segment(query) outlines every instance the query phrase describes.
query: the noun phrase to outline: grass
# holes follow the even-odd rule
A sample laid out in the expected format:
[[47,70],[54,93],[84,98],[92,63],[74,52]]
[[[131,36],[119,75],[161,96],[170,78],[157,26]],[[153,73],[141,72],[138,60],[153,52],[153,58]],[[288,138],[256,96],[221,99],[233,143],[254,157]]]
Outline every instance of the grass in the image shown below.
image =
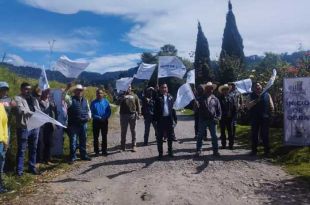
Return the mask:
[[180,112],[184,115],[194,115],[194,112],[190,109],[183,109],[178,111]]
[[[270,146],[271,150],[270,150],[272,161],[277,164],[281,165],[291,174],[297,176],[310,184],[310,147],[284,146],[282,141],[283,137],[283,129],[277,128],[270,128]],[[242,147],[250,149],[250,126],[238,126],[236,131],[237,139]],[[263,147],[260,146],[258,150],[258,155],[263,154]]]

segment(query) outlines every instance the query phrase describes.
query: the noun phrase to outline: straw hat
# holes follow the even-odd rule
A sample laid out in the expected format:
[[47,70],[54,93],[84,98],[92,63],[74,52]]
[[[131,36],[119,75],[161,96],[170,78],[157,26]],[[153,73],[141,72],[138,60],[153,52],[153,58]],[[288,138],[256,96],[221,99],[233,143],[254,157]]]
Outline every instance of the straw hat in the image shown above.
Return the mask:
[[211,83],[213,82],[207,82],[207,84],[205,84],[205,88],[210,87],[214,88],[212,89],[215,90],[217,86],[218,85]]
[[222,93],[224,89],[227,89],[229,92],[231,88],[228,84],[223,84],[225,85],[221,85],[218,90],[219,90],[220,93]]
[[74,86],[73,90],[85,90],[85,88],[80,84],[76,84],[78,85]]

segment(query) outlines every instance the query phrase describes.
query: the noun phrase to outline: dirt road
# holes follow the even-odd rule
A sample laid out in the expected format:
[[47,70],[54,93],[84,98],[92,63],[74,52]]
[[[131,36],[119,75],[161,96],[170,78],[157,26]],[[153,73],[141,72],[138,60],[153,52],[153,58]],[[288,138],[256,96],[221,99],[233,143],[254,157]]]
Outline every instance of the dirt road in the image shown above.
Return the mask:
[[[175,158],[164,157],[163,161],[157,161],[157,149],[153,129],[150,137],[151,145],[146,147],[141,146],[143,138],[143,120],[139,120],[137,125],[138,149],[136,153],[130,151],[119,152],[117,148],[120,140],[120,130],[110,131],[108,137],[111,155],[107,157],[98,157],[89,162],[84,163],[71,172],[49,182],[46,187],[42,188],[34,195],[20,202],[24,204],[115,204],[125,205],[148,204],[176,205],[195,204],[248,204],[310,204],[310,194],[279,167],[258,158],[247,156],[248,150],[238,149],[232,150],[220,150],[221,157],[211,157],[210,141],[205,142],[203,155],[198,158],[194,158],[195,148],[193,121],[191,117],[179,116],[179,122],[175,131],[179,141],[174,144]],[[130,133],[127,142],[131,141]],[[167,145],[163,144],[166,151]]]

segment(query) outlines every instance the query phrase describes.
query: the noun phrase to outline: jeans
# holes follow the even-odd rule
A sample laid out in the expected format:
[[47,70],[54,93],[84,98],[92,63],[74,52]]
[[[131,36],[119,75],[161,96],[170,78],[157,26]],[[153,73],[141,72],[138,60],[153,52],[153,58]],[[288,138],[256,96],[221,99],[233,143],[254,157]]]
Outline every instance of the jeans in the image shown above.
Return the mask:
[[93,132],[94,142],[93,140],[94,152],[97,154],[99,154],[99,137],[101,131],[102,141],[101,146],[103,154],[107,152],[107,142],[108,124],[108,120],[104,120],[104,121],[94,119],[93,122]]
[[165,133],[167,134],[168,142],[168,151],[171,155],[172,151],[173,133],[173,123],[171,117],[163,117],[162,119],[158,121],[157,128],[158,133],[157,138],[157,144],[159,155],[162,155],[163,153],[163,137]]
[[150,127],[152,123],[154,129],[156,138],[157,138],[157,132],[156,125],[156,121],[154,121],[152,116],[144,116],[145,131],[144,136],[144,145],[147,145],[148,143],[149,137]]
[[211,135],[212,145],[213,152],[217,152],[218,150],[218,141],[216,133],[216,124],[214,120],[208,120],[200,118],[199,121],[199,129],[198,133],[197,144],[196,145],[197,151],[201,151],[202,147],[202,141],[205,134],[205,131],[208,126]]
[[229,118],[225,117],[220,120],[221,137],[221,143],[223,147],[226,147],[226,128],[228,133],[229,146],[232,147],[234,144],[233,127],[233,122],[232,118]]
[[252,152],[256,153],[259,139],[259,132],[263,142],[264,148],[265,153],[268,154],[269,152],[269,118],[255,118],[257,119],[253,119],[251,123],[251,129],[252,147]]
[[86,148],[87,129],[87,123],[83,123],[85,124],[76,125],[72,125],[68,126],[68,130],[70,141],[70,160],[72,161],[76,160],[76,151],[78,147],[77,146],[77,137],[79,141],[79,147],[81,159],[84,159],[88,157],[87,155]]
[[35,129],[28,131],[27,129],[19,128],[17,130],[17,151],[16,158],[17,166],[16,170],[19,175],[23,173],[24,163],[24,156],[28,143],[28,161],[28,167],[29,171],[33,171],[32,172],[36,170],[35,166],[36,164],[37,145],[39,132],[39,129]]
[[121,149],[125,149],[126,143],[126,137],[127,133],[128,125],[129,124],[132,137],[132,147],[135,147],[136,145],[136,129],[135,131],[136,123],[136,114],[121,114],[120,116],[121,134]]
[[4,143],[0,142],[0,176],[3,172],[4,165],[5,163],[5,159],[6,151],[4,149]]

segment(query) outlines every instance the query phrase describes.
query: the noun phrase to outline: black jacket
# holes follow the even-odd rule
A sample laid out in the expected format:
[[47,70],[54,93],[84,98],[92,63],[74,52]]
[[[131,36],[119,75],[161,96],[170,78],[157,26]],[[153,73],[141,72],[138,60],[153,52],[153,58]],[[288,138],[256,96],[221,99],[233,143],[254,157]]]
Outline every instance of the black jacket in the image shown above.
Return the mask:
[[[154,116],[156,121],[159,122],[160,122],[163,117],[164,105],[164,97],[161,93],[160,95],[158,95],[155,101],[155,107]],[[172,124],[173,122],[177,123],[177,120],[176,111],[173,109],[174,99],[170,94],[167,95],[168,105],[169,116],[171,119]]]

